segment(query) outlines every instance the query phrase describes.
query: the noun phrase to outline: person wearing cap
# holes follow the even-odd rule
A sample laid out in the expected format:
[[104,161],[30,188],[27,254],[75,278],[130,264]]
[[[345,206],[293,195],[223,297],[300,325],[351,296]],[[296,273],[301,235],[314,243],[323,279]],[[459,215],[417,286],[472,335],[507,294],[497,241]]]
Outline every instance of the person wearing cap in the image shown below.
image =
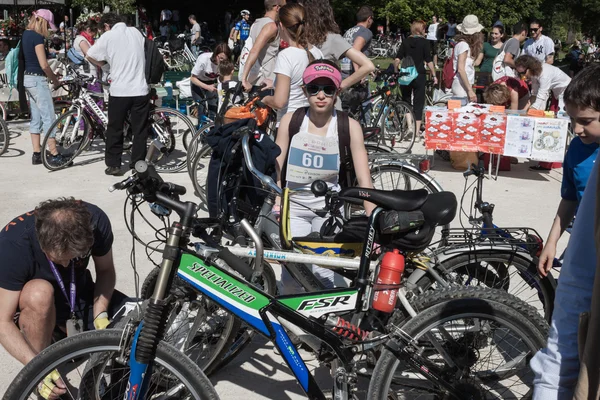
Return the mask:
[[473,15],[467,15],[457,27],[457,31],[461,33],[455,37],[456,44],[453,55],[453,66],[455,74],[452,86],[452,92],[455,97],[466,98],[471,102],[477,102],[477,96],[473,88],[475,81],[475,67],[474,62],[482,51],[483,45],[483,36],[481,33],[483,27],[479,22],[477,16]]
[[[316,60],[307,65],[302,75],[303,93],[307,100],[308,107],[300,109],[293,113],[287,113],[281,120],[276,141],[282,152],[277,158],[278,186],[293,189],[306,189],[290,195],[289,223],[292,236],[305,236],[313,232],[319,232],[327,217],[319,216],[312,211],[325,208],[325,197],[315,197],[309,190],[312,183],[316,180],[322,180],[326,182],[330,190],[339,191],[345,182],[345,173],[341,173],[340,169],[347,164],[340,153],[341,143],[349,143],[348,147],[352,162],[359,187],[373,188],[361,125],[345,113],[336,111],[334,107],[342,81],[341,71],[335,63],[328,60]],[[333,271],[313,266],[313,272],[327,288],[332,288],[336,280]],[[289,276],[284,272],[282,276],[282,290],[289,293],[292,288]],[[374,208],[373,204],[365,202],[365,209],[368,216]],[[347,124],[341,124],[341,118],[347,119]],[[301,117],[301,123],[298,128],[297,116]],[[344,133],[340,126],[348,126]],[[344,141],[341,135],[350,135]]]
[[236,58],[233,64],[237,64],[238,60],[245,43],[250,33],[250,26],[248,22],[251,13],[247,10],[242,10],[240,14],[242,18],[237,22],[232,30],[232,37],[230,36],[234,43],[234,54]]
[[56,121],[52,95],[48,83],[49,79],[55,87],[59,87],[59,80],[50,67],[44,43],[45,38],[49,36],[47,31],[56,29],[52,12],[46,9],[34,11],[24,32],[21,41],[21,46],[24,57],[24,66],[19,65],[19,72],[18,85],[21,108],[24,109],[25,93],[29,99],[30,113],[30,132],[33,150],[32,165],[42,164],[41,153],[41,133],[51,134],[48,144],[48,150],[53,156],[49,162],[62,163],[62,158],[57,151],[53,132],[49,132],[50,126]]

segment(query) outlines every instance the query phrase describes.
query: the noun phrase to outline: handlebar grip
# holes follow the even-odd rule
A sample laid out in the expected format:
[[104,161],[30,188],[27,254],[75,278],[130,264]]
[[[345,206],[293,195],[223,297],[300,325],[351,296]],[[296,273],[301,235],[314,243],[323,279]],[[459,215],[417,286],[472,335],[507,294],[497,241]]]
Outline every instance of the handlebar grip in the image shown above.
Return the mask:
[[185,195],[187,191],[185,187],[172,183],[168,182],[164,182],[159,186],[159,191],[170,194],[179,195]]
[[224,248],[219,251],[218,256],[220,258],[233,269],[237,272],[241,274],[246,280],[250,281],[253,275],[253,271],[251,267],[243,260],[231,253],[228,249]]

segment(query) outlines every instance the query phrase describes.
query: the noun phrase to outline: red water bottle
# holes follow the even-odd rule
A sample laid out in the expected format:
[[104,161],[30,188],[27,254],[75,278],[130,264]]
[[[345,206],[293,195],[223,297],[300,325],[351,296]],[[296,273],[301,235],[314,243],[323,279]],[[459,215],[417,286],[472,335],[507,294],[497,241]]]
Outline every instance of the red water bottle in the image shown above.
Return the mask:
[[[399,285],[405,266],[405,260],[403,255],[395,248],[392,252],[386,252],[381,263],[379,272],[376,283],[382,285]],[[373,299],[372,308],[386,313],[390,313],[394,310],[397,297],[397,289],[393,289],[387,290],[376,291]]]

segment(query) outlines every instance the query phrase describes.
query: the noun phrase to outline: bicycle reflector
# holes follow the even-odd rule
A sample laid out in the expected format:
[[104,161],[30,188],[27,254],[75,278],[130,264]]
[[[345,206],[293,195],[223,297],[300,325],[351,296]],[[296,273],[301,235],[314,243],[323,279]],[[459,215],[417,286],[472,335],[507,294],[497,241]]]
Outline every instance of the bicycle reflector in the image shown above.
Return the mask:
[[258,97],[247,104],[243,106],[237,107],[233,107],[227,110],[224,116],[224,123],[230,123],[242,119],[246,119],[251,118],[256,120],[258,126],[262,126],[267,120],[270,111],[266,108],[260,107],[255,107],[254,104],[258,99]]
[[424,159],[419,162],[419,168],[420,172],[426,173],[430,171],[430,162],[429,158],[425,158],[427,159]]

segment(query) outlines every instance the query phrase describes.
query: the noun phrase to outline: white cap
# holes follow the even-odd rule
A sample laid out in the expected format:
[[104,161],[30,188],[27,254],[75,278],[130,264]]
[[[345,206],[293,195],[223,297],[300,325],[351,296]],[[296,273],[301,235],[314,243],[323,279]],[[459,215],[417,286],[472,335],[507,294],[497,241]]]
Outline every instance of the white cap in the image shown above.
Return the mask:
[[250,15],[250,12],[247,10],[242,10],[241,13],[242,16],[248,14],[246,15]]

